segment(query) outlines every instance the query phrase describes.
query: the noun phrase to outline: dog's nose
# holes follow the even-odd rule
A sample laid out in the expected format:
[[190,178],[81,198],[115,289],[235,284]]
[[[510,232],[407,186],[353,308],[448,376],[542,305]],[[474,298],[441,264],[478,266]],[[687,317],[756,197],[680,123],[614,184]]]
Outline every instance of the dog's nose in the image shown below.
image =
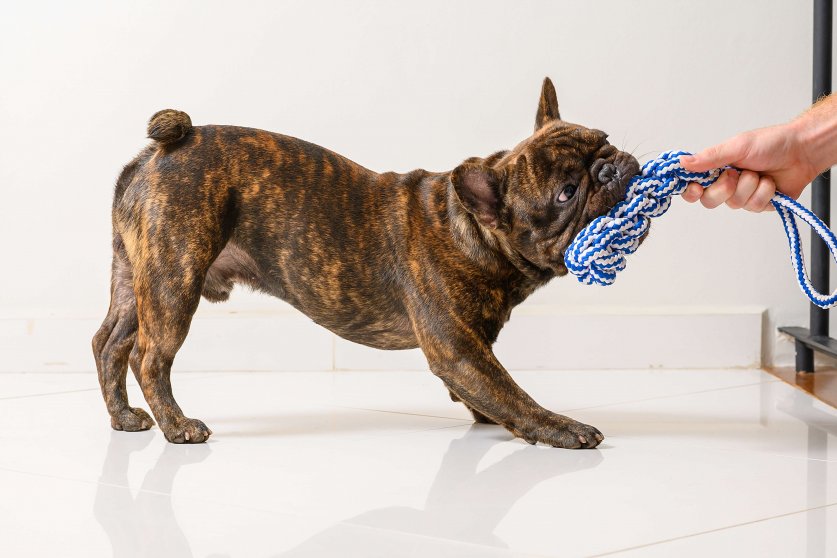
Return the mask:
[[614,181],[618,181],[620,177],[620,172],[616,165],[609,163],[605,163],[600,169],[597,177],[599,182],[603,184],[607,185]]
[[617,169],[617,180],[625,185],[636,175],[640,172],[640,166],[637,160],[632,155],[622,152],[615,162]]

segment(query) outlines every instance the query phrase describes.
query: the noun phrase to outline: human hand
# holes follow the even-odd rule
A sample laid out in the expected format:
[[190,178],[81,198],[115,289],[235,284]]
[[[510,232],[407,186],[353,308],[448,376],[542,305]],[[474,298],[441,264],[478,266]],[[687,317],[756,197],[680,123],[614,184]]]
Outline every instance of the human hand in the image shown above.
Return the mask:
[[741,208],[756,212],[772,208],[770,201],[777,190],[795,199],[799,197],[804,188],[819,172],[810,161],[804,140],[803,122],[795,121],[790,123],[744,132],[694,155],[681,157],[681,163],[687,171],[701,172],[726,166],[734,166],[743,170],[726,170],[715,183],[705,189],[697,183],[690,183],[682,195],[686,201],[693,203],[699,200],[705,208],[714,208],[724,203],[735,210]]

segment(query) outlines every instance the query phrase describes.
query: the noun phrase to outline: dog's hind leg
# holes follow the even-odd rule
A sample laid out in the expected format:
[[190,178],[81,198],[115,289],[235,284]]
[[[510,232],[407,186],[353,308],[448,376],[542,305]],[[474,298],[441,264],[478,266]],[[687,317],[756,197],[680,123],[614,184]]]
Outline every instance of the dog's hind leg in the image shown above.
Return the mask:
[[[193,314],[198,306],[205,270],[200,275],[195,270],[171,269],[161,270],[152,264],[148,267],[134,269],[138,289],[138,326],[137,342],[129,357],[129,362],[152,412],[168,441],[176,443],[197,443],[205,441],[212,432],[201,420],[186,417],[174,398],[170,378],[171,367],[175,356],[188,334]],[[177,262],[169,259],[168,264]]]
[[129,354],[135,343],[138,324],[137,317],[136,299],[134,294],[131,271],[119,235],[114,238],[114,253],[112,266],[111,295],[109,311],[102,325],[93,338],[92,344],[100,385],[111,420],[112,427],[116,430],[137,431],[149,429],[154,423],[150,416],[142,409],[129,407],[126,389],[126,378]]
[[152,412],[167,440],[174,443],[203,443],[212,432],[201,420],[186,417],[174,398],[170,377],[172,364],[189,331],[193,316],[198,306],[208,270],[222,249],[225,241],[219,220],[211,218],[211,208],[196,205],[185,211],[177,207],[162,207],[157,211],[142,214],[137,220],[142,220],[142,226],[130,230],[148,231],[126,240],[132,268],[137,305],[138,326],[136,344],[129,357],[129,362]]

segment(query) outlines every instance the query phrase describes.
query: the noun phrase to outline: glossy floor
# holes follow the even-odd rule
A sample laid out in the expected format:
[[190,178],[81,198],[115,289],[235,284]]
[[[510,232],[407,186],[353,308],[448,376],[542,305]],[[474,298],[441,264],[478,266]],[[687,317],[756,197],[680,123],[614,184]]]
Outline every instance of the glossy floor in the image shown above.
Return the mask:
[[[215,432],[208,445],[182,446],[167,444],[157,428],[141,433],[111,432],[94,374],[0,374],[0,556],[101,556],[196,557],[329,556],[343,557],[686,556],[837,557],[837,410],[758,370],[652,371],[519,372],[513,375],[543,405],[599,427],[608,438],[597,450],[562,450],[525,444],[497,426],[473,425],[465,408],[450,401],[441,383],[428,372],[240,373],[183,374],[174,376],[175,392],[187,414],[204,419]],[[130,388],[133,403],[142,402],[137,387]]]

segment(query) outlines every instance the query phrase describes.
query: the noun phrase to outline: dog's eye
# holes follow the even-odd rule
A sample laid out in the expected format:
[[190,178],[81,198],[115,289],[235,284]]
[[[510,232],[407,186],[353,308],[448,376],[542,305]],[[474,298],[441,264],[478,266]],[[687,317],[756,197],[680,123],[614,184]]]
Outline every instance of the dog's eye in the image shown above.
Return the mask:
[[575,194],[577,190],[577,186],[573,184],[568,185],[564,186],[559,195],[557,199],[558,202],[565,202],[571,199]]

